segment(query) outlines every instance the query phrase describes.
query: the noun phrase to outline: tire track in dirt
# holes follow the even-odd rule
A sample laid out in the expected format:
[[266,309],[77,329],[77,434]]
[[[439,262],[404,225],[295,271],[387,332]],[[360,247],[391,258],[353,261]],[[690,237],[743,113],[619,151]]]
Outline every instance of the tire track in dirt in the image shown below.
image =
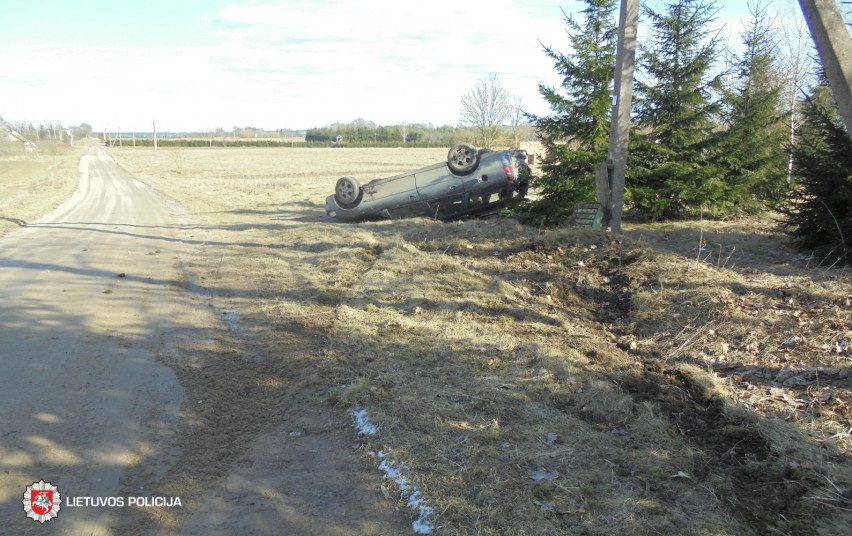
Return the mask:
[[[642,254],[612,241],[609,246],[598,251],[590,263],[598,273],[597,277],[606,283],[599,288],[583,291],[573,282],[559,278],[545,283],[565,294],[576,288],[602,330],[609,333],[623,351],[630,353],[639,369],[632,368],[613,373],[610,379],[638,403],[651,402],[661,408],[687,442],[696,449],[693,464],[696,470],[693,476],[701,480],[712,479],[714,475],[723,482],[714,493],[732,514],[759,533],[772,526],[798,534],[811,534],[815,529],[812,520],[819,515],[819,507],[803,498],[827,487],[825,478],[821,478],[816,468],[824,465],[821,455],[804,448],[799,452],[801,462],[792,461],[794,454],[768,438],[758,416],[733,410],[723,398],[708,389],[706,379],[702,382],[687,370],[664,362],[658,352],[641,350],[630,343],[636,339],[628,322],[632,293],[629,289],[641,286],[642,282],[632,280],[630,265],[643,261]],[[541,259],[562,253],[554,248],[546,247],[529,255]],[[566,410],[594,425],[599,424],[578,406]],[[838,453],[835,461],[848,462],[849,458]],[[852,505],[852,494],[839,499]],[[808,457],[816,455],[815,459],[808,465]],[[648,491],[653,493],[653,486],[647,486]],[[597,351],[595,357],[604,358]]]

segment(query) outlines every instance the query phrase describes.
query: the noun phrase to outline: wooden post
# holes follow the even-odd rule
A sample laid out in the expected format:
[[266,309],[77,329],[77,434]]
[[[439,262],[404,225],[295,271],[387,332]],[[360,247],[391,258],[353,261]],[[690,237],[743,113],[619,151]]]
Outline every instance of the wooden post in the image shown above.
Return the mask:
[[618,48],[616,52],[615,71],[615,106],[612,111],[612,124],[610,128],[609,153],[612,163],[612,181],[610,185],[612,192],[612,211],[610,225],[614,233],[621,233],[621,212],[624,205],[624,175],[627,169],[627,139],[630,132],[630,107],[633,102],[633,67],[636,56],[636,24],[639,17],[639,0],[621,0],[621,10],[618,23]]
[[137,147],[136,146],[135,132],[136,131],[132,132],[132,138],[133,148]]
[[157,138],[157,134],[155,120],[152,120],[153,131],[154,143],[154,150],[158,150]]
[[609,159],[611,163],[609,178],[610,198],[608,223],[613,232],[620,233],[624,194],[626,165],[632,96],[633,76],[635,57],[638,11],[639,0],[621,0],[616,58],[614,94],[616,98],[612,113],[609,147]]
[[122,140],[122,135],[121,128],[119,125],[118,136],[119,147],[123,147]]
[[839,10],[837,0],[798,0],[803,12],[820,57],[822,65],[831,86],[833,96],[838,105],[840,114],[846,125],[848,134],[852,137],[852,41]]
[[604,213],[604,228],[611,219],[612,198],[611,193],[611,162],[608,160],[598,164],[595,168],[596,194],[596,200],[603,207]]

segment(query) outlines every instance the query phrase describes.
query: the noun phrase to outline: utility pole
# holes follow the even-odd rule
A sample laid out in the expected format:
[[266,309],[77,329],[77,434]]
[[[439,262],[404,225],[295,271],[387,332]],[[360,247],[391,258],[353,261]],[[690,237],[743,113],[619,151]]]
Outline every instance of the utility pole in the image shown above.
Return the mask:
[[599,164],[596,170],[596,182],[597,200],[604,208],[604,219],[613,232],[620,233],[625,184],[625,178],[631,105],[636,43],[638,11],[638,0],[621,0],[616,58],[614,89],[614,104],[612,110],[608,160]]
[[156,129],[155,120],[152,120],[153,132],[154,146],[154,150],[158,150],[157,137],[157,133]]
[[848,134],[852,137],[852,40],[840,13],[837,0],[798,0],[803,12],[820,57],[822,65],[831,86],[833,96],[838,105],[840,113],[846,125]]

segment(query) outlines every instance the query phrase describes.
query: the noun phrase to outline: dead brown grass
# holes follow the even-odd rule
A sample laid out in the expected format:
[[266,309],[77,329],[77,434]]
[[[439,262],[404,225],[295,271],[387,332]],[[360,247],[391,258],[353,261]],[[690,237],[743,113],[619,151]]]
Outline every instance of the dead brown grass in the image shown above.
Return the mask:
[[[186,150],[179,171],[168,153],[126,149],[113,152],[124,166],[189,207],[192,220],[185,225],[186,239],[200,245],[201,253],[184,261],[189,277],[216,293],[221,309],[241,311],[241,333],[265,359],[279,359],[284,371],[312,371],[310,404],[329,404],[341,412],[358,405],[368,409],[380,432],[363,443],[365,456],[383,449],[409,466],[411,475],[438,513],[435,522],[448,534],[842,534],[849,526],[850,487],[848,394],[849,282],[839,270],[817,271],[798,261],[779,236],[721,224],[704,231],[709,243],[736,244],[741,256],[723,254],[719,263],[690,248],[699,244],[694,224],[632,227],[622,240],[597,233],[564,230],[542,234],[506,219],[444,223],[421,219],[348,225],[326,220],[321,205],[337,177],[348,173],[367,180],[441,160],[442,150],[272,149]],[[776,381],[781,370],[808,367],[797,387]],[[540,469],[559,477],[537,481],[529,476]],[[790,415],[767,409],[775,397]],[[791,347],[783,341],[790,335],[805,337]]]
[[77,183],[77,162],[82,150],[72,150],[59,147],[53,150],[35,154],[24,154],[0,156],[0,235],[34,220],[56,207],[72,193]]
[[[634,239],[649,246],[652,259],[634,267],[631,276],[641,283],[633,295],[629,329],[642,339],[643,346],[668,360],[688,359],[731,379],[747,403],[773,416],[817,427],[843,444],[847,452],[852,444],[849,432],[849,365],[852,354],[852,289],[845,269],[826,269],[802,259],[802,254],[789,248],[783,236],[771,221],[744,221],[735,223],[710,223],[704,233],[706,252],[696,261],[700,231],[690,224],[670,224],[660,229],[636,228],[628,233]],[[719,263],[716,244],[729,243],[731,257]]]

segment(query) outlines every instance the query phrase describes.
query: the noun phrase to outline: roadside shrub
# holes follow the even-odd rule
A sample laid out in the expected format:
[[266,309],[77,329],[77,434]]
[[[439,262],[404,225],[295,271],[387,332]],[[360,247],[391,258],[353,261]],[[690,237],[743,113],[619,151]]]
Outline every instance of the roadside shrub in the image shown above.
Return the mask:
[[819,262],[826,264],[851,263],[852,257],[849,253],[852,246],[852,140],[839,116],[836,105],[831,101],[829,87],[823,83],[806,99],[803,109],[804,117],[799,139],[794,148],[794,177],[798,185],[789,196],[782,212],[785,217],[784,223],[800,247],[812,251]]

